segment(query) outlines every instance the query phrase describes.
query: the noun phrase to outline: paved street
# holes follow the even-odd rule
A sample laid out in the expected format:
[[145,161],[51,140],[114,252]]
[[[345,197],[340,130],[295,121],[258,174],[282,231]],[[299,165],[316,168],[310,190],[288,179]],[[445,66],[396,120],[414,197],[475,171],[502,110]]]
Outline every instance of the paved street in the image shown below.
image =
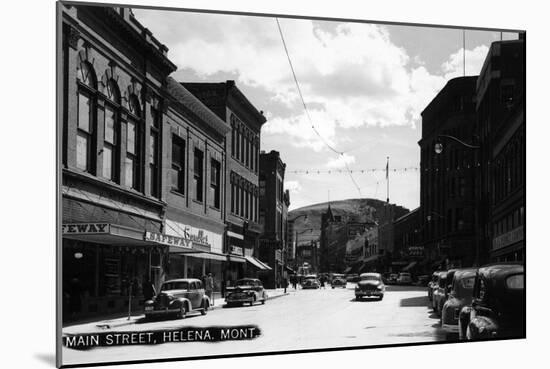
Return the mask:
[[[207,316],[190,316],[184,320],[171,319],[153,322],[144,322],[140,320],[135,324],[113,329],[120,331],[141,331],[166,328],[174,329],[189,325],[201,327],[210,326],[248,324],[257,324],[262,331],[262,336],[252,341],[227,341],[215,343],[201,342],[167,343],[159,345],[122,346],[116,347],[96,348],[84,351],[63,348],[63,359],[65,364],[110,361],[152,359],[291,350],[420,342],[443,340],[444,336],[439,328],[439,321],[428,307],[428,301],[425,287],[388,286],[383,301],[372,300],[354,301],[353,284],[348,284],[347,289],[295,290],[289,289],[290,294],[269,301],[264,305],[217,309],[209,312]],[[77,333],[73,326],[63,332]]]

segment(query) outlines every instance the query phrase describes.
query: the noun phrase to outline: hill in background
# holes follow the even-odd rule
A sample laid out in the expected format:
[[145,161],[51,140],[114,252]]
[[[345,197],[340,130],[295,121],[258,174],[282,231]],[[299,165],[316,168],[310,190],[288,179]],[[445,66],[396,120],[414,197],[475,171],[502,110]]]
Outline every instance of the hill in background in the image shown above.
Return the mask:
[[[379,222],[379,214],[382,214],[382,210],[387,203],[381,200],[364,198],[366,199],[351,199],[335,201],[331,201],[330,204],[332,211],[335,216],[342,216],[342,220],[350,222]],[[307,221],[302,217],[296,220],[294,228],[298,233],[308,229],[313,229],[313,232],[306,232],[298,236],[300,243],[312,240],[318,240],[320,236],[321,222],[321,215],[327,211],[329,202],[324,202],[295,209],[289,212],[289,219],[293,219],[303,214],[307,214]],[[396,204],[396,214],[399,216],[408,212],[409,210]]]

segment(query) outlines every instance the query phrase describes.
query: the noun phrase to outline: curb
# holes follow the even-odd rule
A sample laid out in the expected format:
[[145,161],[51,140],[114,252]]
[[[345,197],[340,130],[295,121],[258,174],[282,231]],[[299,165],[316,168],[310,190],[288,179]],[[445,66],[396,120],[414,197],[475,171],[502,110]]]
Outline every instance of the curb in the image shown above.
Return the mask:
[[[139,315],[141,316],[132,317],[130,320],[116,323],[102,322],[95,325],[95,327],[105,329],[109,329],[126,326],[130,325],[135,324],[137,320],[141,319],[145,316],[143,315]],[[288,291],[287,293],[285,293],[269,297],[268,295],[267,300],[275,299],[280,297],[289,295]],[[210,310],[218,309],[223,308],[224,304],[226,303],[221,303],[210,307]]]

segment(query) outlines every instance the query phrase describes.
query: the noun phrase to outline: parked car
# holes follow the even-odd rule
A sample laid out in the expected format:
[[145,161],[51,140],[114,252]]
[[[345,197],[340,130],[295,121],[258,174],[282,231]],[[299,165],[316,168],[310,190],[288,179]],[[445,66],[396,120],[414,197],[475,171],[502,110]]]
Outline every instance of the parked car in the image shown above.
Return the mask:
[[402,272],[398,275],[396,283],[402,285],[407,285],[412,284],[412,277],[410,273],[406,272]]
[[355,288],[355,297],[357,301],[364,297],[378,297],[379,301],[383,299],[385,290],[385,286],[383,282],[382,277],[379,273],[364,273],[360,275],[360,280]]
[[471,304],[472,300],[474,282],[477,269],[475,268],[470,268],[468,269],[461,269],[456,271],[452,279],[451,286],[448,297],[441,310],[441,326],[448,338],[450,338],[458,333],[458,320],[460,312],[463,307]]
[[447,279],[447,271],[439,273],[437,284],[433,290],[432,301],[432,308],[435,313],[438,314],[438,307],[443,305],[441,301],[445,299],[446,295]]
[[317,277],[316,275],[308,275],[306,276],[305,276],[302,282],[302,289],[319,289],[320,287],[320,282]]
[[428,284],[428,298],[431,302],[432,301],[433,295],[433,291],[437,288],[439,281],[439,277],[442,272],[443,274],[443,271],[435,271],[432,275],[431,281]]
[[416,280],[415,285],[422,286],[427,286],[430,280],[430,276],[428,275],[421,275],[417,277],[417,282]]
[[169,315],[175,315],[179,318],[185,318],[186,314],[190,312],[198,311],[203,315],[205,315],[210,306],[210,301],[204,290],[202,283],[199,279],[174,279],[163,282],[159,293],[151,300],[145,301],[144,306],[145,317],[149,319],[156,316]]
[[461,309],[459,317],[459,339],[471,340],[497,338],[525,338],[525,282],[524,265],[516,263],[503,263],[485,266],[480,268],[475,277],[472,304]]
[[398,275],[399,274],[392,273],[391,275],[390,273],[388,280],[388,284],[395,284],[397,283]]
[[334,290],[335,287],[339,287],[346,288],[347,282],[343,275],[334,275],[331,284],[331,286]]
[[228,305],[241,304],[248,303],[252,306],[255,302],[260,301],[263,305],[267,299],[267,294],[264,289],[262,283],[259,279],[247,278],[240,279],[235,282],[235,286],[231,287],[227,287],[225,300]]

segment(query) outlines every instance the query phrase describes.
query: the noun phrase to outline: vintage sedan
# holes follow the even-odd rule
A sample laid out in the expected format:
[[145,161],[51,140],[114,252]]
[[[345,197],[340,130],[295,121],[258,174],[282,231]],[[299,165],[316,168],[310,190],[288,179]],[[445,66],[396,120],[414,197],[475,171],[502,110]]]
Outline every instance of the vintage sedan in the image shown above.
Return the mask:
[[406,272],[400,272],[397,278],[396,283],[402,285],[408,285],[412,284],[412,277],[410,273]]
[[237,280],[234,287],[228,287],[225,300],[227,305],[231,305],[249,303],[251,306],[258,301],[264,304],[267,299],[267,294],[263,287],[262,283],[259,279],[247,278]]
[[459,339],[473,340],[497,338],[524,338],[526,334],[525,325],[525,275],[523,263],[499,263],[481,267],[477,272],[474,284],[472,303],[461,310],[459,317]]
[[438,308],[443,305],[442,301],[446,299],[447,280],[447,276],[448,272],[446,271],[440,273],[438,277],[438,281],[433,291],[432,298],[432,308],[435,313],[439,315]]
[[383,299],[385,290],[385,286],[383,282],[381,274],[377,273],[364,273],[360,275],[360,280],[357,284],[355,288],[355,294],[356,300],[360,300],[364,297],[378,297],[379,301]]
[[331,284],[331,286],[334,290],[334,288],[339,287],[346,288],[347,282],[343,275],[334,275]]
[[176,279],[165,281],[162,285],[159,293],[151,300],[145,301],[144,306],[145,318],[149,319],[157,316],[174,315],[180,318],[185,318],[187,313],[198,311],[204,316],[211,305],[209,299],[205,292],[202,283],[199,279],[192,279]]
[[309,275],[305,276],[302,282],[302,289],[319,289],[321,284],[319,280],[316,275]]
[[435,271],[432,275],[431,281],[428,284],[428,298],[431,302],[432,301],[433,295],[433,291],[438,287],[439,281],[439,277],[442,272],[443,274],[443,271]]
[[455,338],[455,335],[458,334],[458,320],[460,312],[463,307],[471,304],[472,299],[474,282],[477,269],[473,268],[461,269],[456,271],[452,280],[451,287],[448,297],[441,310],[441,326],[448,338]]

